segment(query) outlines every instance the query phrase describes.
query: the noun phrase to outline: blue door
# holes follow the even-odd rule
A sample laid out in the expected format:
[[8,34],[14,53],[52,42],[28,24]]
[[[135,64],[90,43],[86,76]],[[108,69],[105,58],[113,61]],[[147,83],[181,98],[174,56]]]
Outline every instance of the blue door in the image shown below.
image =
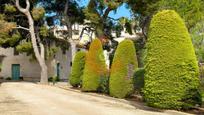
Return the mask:
[[20,64],[12,64],[12,79],[15,80],[19,80],[20,76]]

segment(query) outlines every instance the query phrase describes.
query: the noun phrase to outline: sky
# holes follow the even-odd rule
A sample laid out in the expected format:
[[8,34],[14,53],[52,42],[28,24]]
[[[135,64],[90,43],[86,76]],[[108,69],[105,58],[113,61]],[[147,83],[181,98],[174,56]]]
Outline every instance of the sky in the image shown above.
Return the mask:
[[[117,19],[121,17],[124,17],[131,18],[131,11],[130,10],[126,8],[125,4],[124,4],[118,8],[116,13],[113,12],[113,11],[109,13],[109,16],[115,19]],[[79,6],[84,7],[82,6],[87,6],[87,5],[89,1],[90,0],[80,0],[80,2],[77,1],[79,5]]]
[[[131,9],[126,8],[125,4],[121,5],[121,6],[117,8],[117,12],[116,13],[113,11],[112,11],[109,13],[109,17],[111,17],[115,19],[122,18],[120,17],[125,17],[131,19],[131,14],[132,14],[130,10]],[[79,0],[76,0],[76,1],[79,5],[81,7],[86,7],[88,4],[89,0],[80,0],[80,3]],[[47,14],[48,18],[50,16],[56,15],[56,13],[51,13]],[[55,20],[55,22],[54,23],[58,25],[60,25],[60,21],[59,20]]]

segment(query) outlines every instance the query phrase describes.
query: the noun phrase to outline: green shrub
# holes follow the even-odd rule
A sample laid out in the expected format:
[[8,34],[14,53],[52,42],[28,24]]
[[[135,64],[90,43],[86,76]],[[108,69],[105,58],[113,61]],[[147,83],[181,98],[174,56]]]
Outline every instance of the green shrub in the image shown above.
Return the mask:
[[102,76],[104,77],[100,77],[99,84],[100,84],[98,90],[98,92],[104,93],[108,94],[109,92],[109,76]]
[[82,51],[78,51],[80,52],[77,52],[74,58],[73,65],[71,69],[71,71],[70,84],[74,87],[78,87],[80,85],[81,81],[81,77],[82,77],[85,64],[85,59],[86,53]]
[[52,81],[53,77],[49,77],[48,80],[50,82],[54,81],[53,80]]
[[6,80],[12,80],[12,78],[11,77],[7,77],[7,78],[4,79]]
[[56,82],[60,81],[60,78],[56,76],[51,76],[53,77],[49,77],[48,80],[50,82]]
[[103,53],[102,45],[100,40],[99,39],[95,39],[91,44],[88,52],[86,56],[85,66],[84,73],[82,79],[82,91],[98,91],[98,90],[100,87],[100,83],[101,77],[107,77],[107,72],[108,74],[107,68],[105,63],[105,59]]
[[161,108],[179,109],[184,108],[188,108],[193,106],[197,103],[199,104],[200,102],[198,89],[199,85],[199,74],[197,62],[190,36],[186,27],[183,21],[179,15],[175,11],[169,10],[165,10],[156,14],[153,18],[150,25],[148,36],[148,41],[146,47],[147,49],[145,61],[145,80],[144,93],[146,102],[151,106]]
[[55,84],[59,79],[59,77],[55,76],[54,77],[53,75],[52,80],[53,85],[55,85]]
[[110,89],[110,95],[115,97],[122,98],[129,96],[134,90],[133,81],[133,77],[134,71],[137,67],[137,63],[136,54],[135,48],[133,42],[130,40],[123,40],[118,46],[116,50],[114,58],[112,63],[110,79],[109,85]]
[[139,92],[141,92],[144,87],[144,75],[145,71],[144,68],[137,68],[139,69],[135,69],[137,70],[135,71],[133,79],[134,83],[134,89]]

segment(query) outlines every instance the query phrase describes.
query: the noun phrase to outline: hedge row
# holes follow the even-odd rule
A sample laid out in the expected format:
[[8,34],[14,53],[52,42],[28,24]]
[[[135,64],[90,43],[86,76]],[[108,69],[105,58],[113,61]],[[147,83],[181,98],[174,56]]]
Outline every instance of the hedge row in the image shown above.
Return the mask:
[[[110,79],[108,76],[108,71],[105,63],[102,46],[100,40],[96,39],[92,42],[89,50],[86,56],[85,67],[83,76],[82,81],[82,91],[97,91],[102,90],[108,92],[107,89],[108,89],[111,96],[120,98],[124,98],[132,94],[135,88],[144,93],[144,98],[148,105],[151,106],[161,108],[173,109],[190,108],[202,102],[201,97],[199,90],[199,79],[198,75],[199,71],[194,49],[191,40],[190,36],[186,27],[183,21],[179,15],[175,11],[169,10],[165,10],[156,14],[153,18],[150,25],[146,47],[145,60],[144,59],[145,65],[144,69],[138,69],[135,47],[131,40],[125,40],[120,43],[117,48],[114,56],[111,68]],[[134,70],[136,72],[134,75]]]
[[110,95],[115,97],[122,98],[126,97],[133,93],[134,90],[133,79],[134,72],[137,67],[136,54],[135,48],[133,42],[130,40],[125,40],[121,42],[117,48],[113,61],[110,78],[109,77],[108,71],[106,66],[101,42],[99,39],[95,39],[91,44],[88,53],[80,52],[77,53],[74,59],[73,66],[71,72],[70,84],[74,87],[78,87],[82,79],[82,91],[94,91],[106,93],[109,93],[109,89],[110,91]]

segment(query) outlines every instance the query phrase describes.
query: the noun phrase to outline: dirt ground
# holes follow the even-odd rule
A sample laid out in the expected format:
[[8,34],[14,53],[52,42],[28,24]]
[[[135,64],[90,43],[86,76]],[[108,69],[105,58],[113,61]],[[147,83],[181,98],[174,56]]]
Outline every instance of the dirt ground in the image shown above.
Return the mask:
[[45,85],[40,85],[32,83],[24,82],[6,82],[1,84],[0,89],[0,115],[161,115],[159,114],[166,115],[185,115],[185,113],[172,111],[156,112],[138,108],[132,105],[100,97],[93,96],[84,94],[85,93],[76,92],[65,90],[56,87]]

